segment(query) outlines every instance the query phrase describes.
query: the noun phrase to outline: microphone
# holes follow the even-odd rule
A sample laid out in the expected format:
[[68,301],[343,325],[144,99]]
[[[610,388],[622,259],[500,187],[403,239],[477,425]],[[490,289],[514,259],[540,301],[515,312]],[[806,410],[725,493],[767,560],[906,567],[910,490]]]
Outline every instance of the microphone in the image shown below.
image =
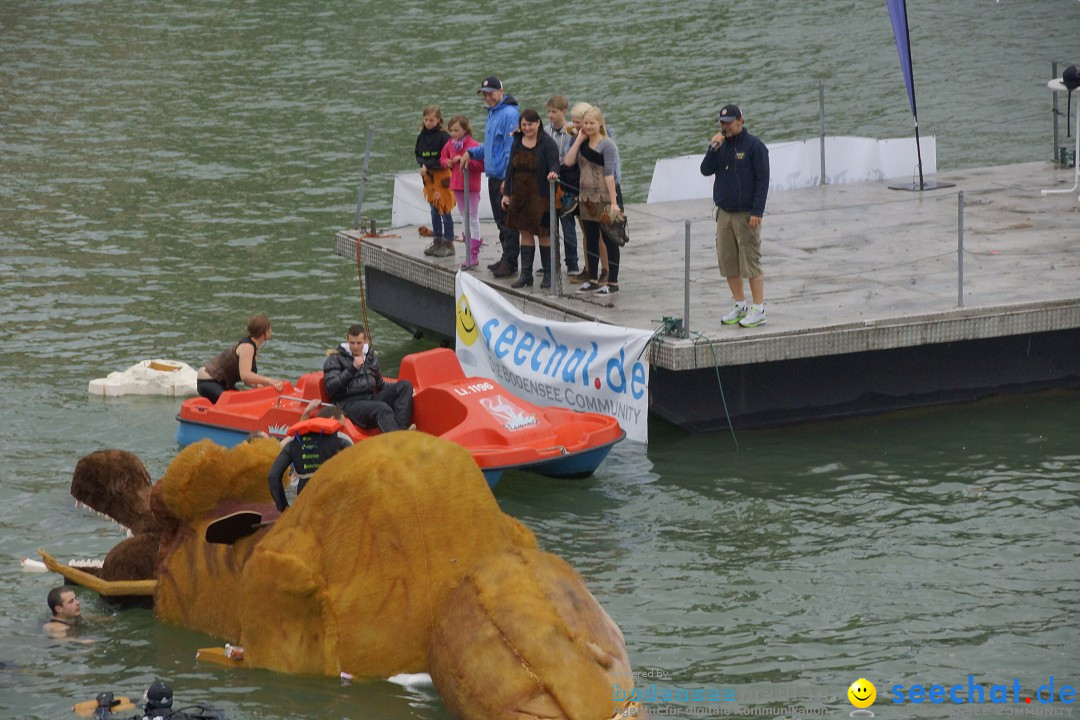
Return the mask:
[[[721,142],[714,142],[710,144],[710,149],[715,152],[719,150],[721,146]],[[721,133],[726,140],[727,137],[726,132],[725,134],[722,128]]]

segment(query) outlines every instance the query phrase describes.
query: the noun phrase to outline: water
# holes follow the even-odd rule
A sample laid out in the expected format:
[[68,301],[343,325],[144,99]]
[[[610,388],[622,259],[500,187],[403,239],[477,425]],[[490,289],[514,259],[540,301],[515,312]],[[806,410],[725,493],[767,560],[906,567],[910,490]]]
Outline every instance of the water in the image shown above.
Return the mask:
[[[84,392],[88,381],[152,356],[199,364],[240,332],[250,313],[267,311],[276,327],[260,366],[274,376],[293,377],[312,368],[360,312],[354,266],[331,253],[332,232],[351,223],[366,126],[377,128],[364,211],[387,223],[393,172],[410,169],[421,106],[432,101],[483,123],[476,85],[497,72],[523,105],[540,107],[553,92],[601,103],[620,140],[628,199],[643,201],[654,159],[700,151],[719,105],[738,101],[753,131],[770,142],[815,135],[818,80],[826,81],[829,133],[908,136],[910,119],[884,4],[847,1],[617,3],[609,0],[564,7],[486,2],[64,2],[8,2],[0,5],[0,442],[6,450],[0,497],[0,662],[0,709],[19,719],[70,717],[69,706],[107,689],[138,695],[155,676],[169,678],[183,700],[211,699],[237,718],[446,718],[437,695],[378,682],[342,686],[338,680],[231,671],[195,663],[195,649],[221,641],[156,622],[148,610],[119,611],[83,593],[90,645],[46,641],[37,631],[54,576],[21,574],[17,560],[44,546],[59,557],[102,556],[121,538],[113,526],[74,508],[67,489],[76,459],[102,446],[131,449],[158,478],[175,455],[175,400],[157,397],[98,400]],[[692,437],[654,422],[649,448],[623,443],[592,480],[571,483],[510,474],[495,491],[502,507],[534,529],[543,546],[572,563],[623,629],[634,666],[663,688],[731,688],[741,705],[778,706],[768,698],[794,695],[831,715],[849,712],[845,688],[861,675],[877,683],[881,713],[893,684],[1022,681],[1028,694],[1054,674],[1059,684],[1077,679],[1078,521],[1080,397],[1050,393],[845,423],[754,433]],[[1073,61],[1080,6],[1073,0],[951,0],[910,7],[921,132],[936,135],[943,169],[1049,158],[1050,60]],[[427,347],[375,316],[373,329],[391,369],[405,353]],[[942,707],[906,705],[908,715],[941,717]]]

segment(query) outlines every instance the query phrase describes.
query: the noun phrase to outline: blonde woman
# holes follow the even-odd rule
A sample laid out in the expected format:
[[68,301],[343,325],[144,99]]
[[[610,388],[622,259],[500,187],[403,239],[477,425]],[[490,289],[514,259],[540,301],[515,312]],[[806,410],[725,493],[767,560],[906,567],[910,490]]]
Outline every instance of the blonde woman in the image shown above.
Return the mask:
[[[579,288],[579,292],[595,291],[606,296],[619,292],[618,276],[619,272],[620,246],[601,233],[601,218],[606,215],[613,216],[622,213],[621,200],[616,182],[617,147],[608,134],[602,113],[596,106],[584,111],[581,129],[566,157],[566,166],[578,165],[580,172],[580,189],[578,205],[586,242],[586,255],[588,266],[593,276]],[[608,276],[605,281],[599,274],[600,262],[599,250],[602,238],[607,251],[609,266]]]
[[[608,267],[608,261],[605,244],[599,243],[600,267],[600,276],[595,275],[595,270],[590,268],[583,227],[581,237],[582,246],[580,255],[583,259],[583,266],[581,271],[570,276],[572,282],[579,284],[598,277],[603,281],[607,281]],[[570,142],[567,147],[567,151],[575,138],[580,134],[584,119],[584,113],[594,106],[586,102],[578,102],[570,110],[571,123]],[[564,153],[562,171],[564,181],[570,185],[575,197],[579,190],[580,182],[580,172],[577,166],[566,166]],[[575,203],[572,215],[580,221],[579,210]]]

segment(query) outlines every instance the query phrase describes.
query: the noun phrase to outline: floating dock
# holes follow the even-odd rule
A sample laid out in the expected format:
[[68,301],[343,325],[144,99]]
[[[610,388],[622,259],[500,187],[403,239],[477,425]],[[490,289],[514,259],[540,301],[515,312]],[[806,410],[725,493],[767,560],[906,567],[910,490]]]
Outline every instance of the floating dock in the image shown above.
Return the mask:
[[[1068,189],[1075,171],[1040,162],[939,173],[933,179],[956,184],[953,188],[916,192],[891,190],[888,182],[833,185],[770,193],[762,229],[767,324],[753,329],[722,325],[720,318],[733,305],[728,286],[717,270],[711,201],[701,200],[628,206],[631,242],[622,251],[619,294],[607,297],[583,293],[565,279],[560,296],[538,288],[510,289],[511,278],[496,280],[485,267],[498,258],[497,230],[491,221],[481,223],[487,243],[473,272],[525,313],[552,320],[592,320],[639,329],[661,329],[664,318],[679,318],[690,332],[659,335],[651,348],[650,411],[688,431],[775,426],[935,404],[970,401],[995,394],[1080,386],[1080,191],[1043,195],[1041,189]],[[464,250],[460,242],[453,258],[432,258],[422,253],[429,241],[413,226],[391,229],[387,237],[367,237],[355,229],[336,233],[335,253],[355,261],[359,241],[367,307],[417,334],[448,340],[454,338],[455,278]],[[689,318],[684,309],[685,222],[690,221]],[[963,252],[957,251],[962,217]]]

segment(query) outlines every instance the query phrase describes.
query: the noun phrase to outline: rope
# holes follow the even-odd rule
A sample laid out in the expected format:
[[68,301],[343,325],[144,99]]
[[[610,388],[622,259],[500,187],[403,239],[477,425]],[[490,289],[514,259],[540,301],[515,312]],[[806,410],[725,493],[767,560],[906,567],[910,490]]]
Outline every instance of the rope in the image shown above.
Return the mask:
[[580,189],[562,181],[561,179],[555,178],[554,181],[555,183],[564,188],[564,190],[568,190],[576,194],[580,194]]
[[731,435],[737,451],[741,450],[740,449],[726,401],[722,383],[719,372],[718,359],[714,345],[714,340],[699,332],[694,332],[697,337],[705,339],[708,343],[713,356],[714,368],[725,414]]
[[[740,449],[728,407],[719,370],[718,359],[713,340],[700,332],[694,332],[695,336],[708,342],[712,354],[717,382],[725,415],[731,435],[737,451]],[[673,318],[664,318],[649,339],[647,347],[651,347],[650,361],[654,362],[660,339],[665,336],[678,334],[680,329]]]
[[361,316],[366,335],[370,340],[371,334],[367,311],[365,288],[364,287],[363,269],[361,257],[361,246],[363,242],[362,236],[358,235],[355,241],[355,251],[357,271],[361,304]]

